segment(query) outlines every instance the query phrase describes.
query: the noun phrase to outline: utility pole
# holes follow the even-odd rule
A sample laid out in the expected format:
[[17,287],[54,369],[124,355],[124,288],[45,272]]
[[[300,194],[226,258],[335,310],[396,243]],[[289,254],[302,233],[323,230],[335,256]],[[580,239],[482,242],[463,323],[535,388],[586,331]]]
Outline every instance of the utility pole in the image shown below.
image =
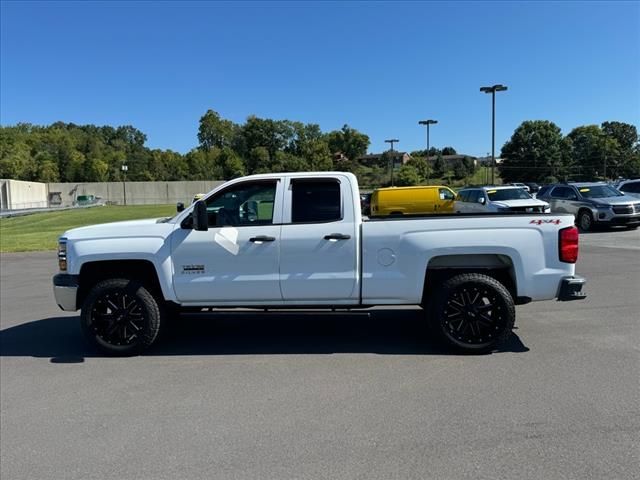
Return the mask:
[[394,148],[393,150],[394,143],[398,143],[400,141],[397,139],[388,139],[384,141],[386,142],[384,143],[390,143],[390,149],[391,155],[390,153],[391,161],[391,186],[394,186],[394,180],[393,173],[395,165]]
[[506,91],[509,87],[499,84],[488,87],[481,87],[480,91],[484,93],[491,93],[492,97],[492,152],[491,159],[492,157],[491,166],[491,183],[494,184],[495,182],[495,93],[501,91]]
[[[429,176],[429,168],[430,146],[430,140],[429,129],[430,125],[435,124],[439,123],[438,122],[437,120],[430,119],[428,120],[422,120],[417,123],[420,125],[425,125],[426,127],[427,157],[426,156],[427,166],[427,175]],[[429,181],[429,178],[427,178],[427,181]]]

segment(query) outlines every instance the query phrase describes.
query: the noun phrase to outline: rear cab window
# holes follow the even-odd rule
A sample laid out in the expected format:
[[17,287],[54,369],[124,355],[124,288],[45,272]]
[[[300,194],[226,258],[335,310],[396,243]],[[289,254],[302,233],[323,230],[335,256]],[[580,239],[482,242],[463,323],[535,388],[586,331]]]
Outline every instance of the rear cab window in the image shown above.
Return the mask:
[[333,222],[342,220],[342,203],[340,183],[337,179],[291,179],[292,201],[292,206],[291,223],[310,223]]

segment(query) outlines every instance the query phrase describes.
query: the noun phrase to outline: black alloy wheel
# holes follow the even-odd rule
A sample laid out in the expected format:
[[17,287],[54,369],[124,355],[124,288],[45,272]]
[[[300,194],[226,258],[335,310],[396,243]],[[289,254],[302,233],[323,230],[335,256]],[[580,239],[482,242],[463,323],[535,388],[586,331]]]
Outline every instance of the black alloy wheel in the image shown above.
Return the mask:
[[142,285],[134,281],[126,279],[110,279],[98,283],[93,287],[83,305],[81,317],[81,324],[86,337],[102,352],[112,355],[131,355],[139,353],[154,342],[159,332],[161,314],[158,303],[151,293]]
[[130,295],[125,291],[116,290],[105,294],[98,298],[94,304],[91,312],[92,320],[91,328],[97,337],[108,344],[119,346],[133,345],[138,339],[144,327],[145,318],[142,305],[135,297]]
[[511,333],[515,320],[515,308],[511,295],[505,287],[494,278],[480,274],[461,274],[451,278],[444,283],[436,298],[434,314],[437,320],[440,332],[447,342],[459,350],[476,353],[490,351],[505,341]]

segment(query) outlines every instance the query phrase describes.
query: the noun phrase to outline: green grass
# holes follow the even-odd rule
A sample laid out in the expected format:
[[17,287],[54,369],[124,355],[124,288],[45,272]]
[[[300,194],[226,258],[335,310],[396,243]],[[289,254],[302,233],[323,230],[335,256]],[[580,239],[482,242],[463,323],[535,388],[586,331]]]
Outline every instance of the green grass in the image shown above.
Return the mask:
[[110,206],[86,208],[33,214],[24,216],[0,219],[0,253],[48,250],[53,250],[57,248],[57,239],[66,230],[82,226],[119,221],[170,216],[175,213],[175,205],[140,205],[138,206]]

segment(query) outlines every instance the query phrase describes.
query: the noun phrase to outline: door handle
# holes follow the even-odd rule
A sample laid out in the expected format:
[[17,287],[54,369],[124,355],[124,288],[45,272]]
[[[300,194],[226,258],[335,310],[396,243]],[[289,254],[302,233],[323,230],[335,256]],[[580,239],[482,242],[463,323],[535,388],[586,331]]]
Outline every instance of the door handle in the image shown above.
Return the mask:
[[326,240],[347,240],[351,238],[351,236],[349,235],[338,233],[333,233],[331,234],[325,235],[324,238]]
[[261,236],[252,237],[248,240],[251,242],[258,243],[267,242],[271,242],[275,241],[275,237],[260,235]]

